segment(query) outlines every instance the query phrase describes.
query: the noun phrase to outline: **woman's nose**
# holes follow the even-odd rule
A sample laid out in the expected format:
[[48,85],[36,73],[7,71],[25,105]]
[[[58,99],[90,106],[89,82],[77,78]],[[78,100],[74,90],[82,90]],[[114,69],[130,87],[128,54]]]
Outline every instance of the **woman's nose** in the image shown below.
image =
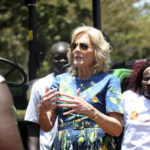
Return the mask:
[[74,50],[79,51],[80,51],[80,45],[78,43]]

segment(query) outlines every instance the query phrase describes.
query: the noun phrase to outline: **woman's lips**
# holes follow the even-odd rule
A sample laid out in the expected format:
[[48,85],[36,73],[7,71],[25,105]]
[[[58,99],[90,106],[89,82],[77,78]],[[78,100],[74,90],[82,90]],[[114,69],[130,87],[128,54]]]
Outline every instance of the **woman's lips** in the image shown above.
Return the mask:
[[80,55],[75,55],[75,59],[81,59],[83,57]]
[[81,61],[82,59],[82,57],[78,56],[76,56],[75,59],[77,61]]

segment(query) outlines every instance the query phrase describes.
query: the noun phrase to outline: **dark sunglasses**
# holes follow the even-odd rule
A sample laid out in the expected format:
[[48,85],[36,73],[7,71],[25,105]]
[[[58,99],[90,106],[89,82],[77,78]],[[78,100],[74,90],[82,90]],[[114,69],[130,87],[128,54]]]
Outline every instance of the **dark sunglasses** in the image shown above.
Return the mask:
[[87,50],[89,48],[88,44],[84,43],[78,43],[80,44],[75,43],[71,43],[70,45],[70,49],[73,51],[79,44],[80,49],[83,50]]

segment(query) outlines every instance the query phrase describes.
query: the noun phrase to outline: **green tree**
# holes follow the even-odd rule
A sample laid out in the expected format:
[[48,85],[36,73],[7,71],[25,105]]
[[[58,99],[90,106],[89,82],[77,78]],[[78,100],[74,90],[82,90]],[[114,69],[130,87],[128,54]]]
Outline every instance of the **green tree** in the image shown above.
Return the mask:
[[[150,5],[146,4],[142,6],[135,7],[135,3],[141,0],[101,0],[101,5],[102,29],[109,37],[111,41],[113,48],[111,55],[112,61],[112,65],[117,62],[128,61],[126,60],[146,58],[150,60],[150,47],[149,42],[150,36],[149,32],[150,20]],[[50,68],[49,59],[49,55],[48,51],[51,45],[55,42],[61,40],[65,41],[70,42],[70,34],[73,29],[83,23],[89,25],[93,26],[92,11],[92,1],[86,0],[36,0],[37,20],[37,38],[40,43],[47,51],[47,53],[42,65],[42,66],[38,71],[37,77],[43,76],[49,73]],[[0,56],[12,60],[21,66],[22,66],[25,71],[28,72],[29,55],[28,44],[28,8],[25,6],[24,1],[20,1],[14,0],[9,1],[1,0],[0,5],[1,5],[0,10]]]
[[109,36],[110,37],[113,48],[113,50],[111,54],[112,58],[112,63],[125,61],[133,59],[141,59],[145,58],[149,59],[150,57],[150,47],[148,43],[148,40],[150,35],[148,33],[147,35],[149,28],[148,30],[150,24],[149,13],[148,9],[150,8],[148,4],[144,6],[135,7],[134,3],[140,1],[138,0],[117,0],[113,1],[109,0],[103,0],[101,1],[102,5],[102,28]]
[[[80,1],[72,0],[61,0],[63,1],[58,0],[44,1],[40,0],[36,2],[37,18],[37,38],[41,45],[48,50],[51,45],[55,42],[61,40],[65,41],[70,42],[70,34],[73,28],[81,24],[81,21],[86,24],[90,22],[91,18],[91,10],[82,5],[81,5]],[[7,58],[15,62],[24,68],[25,71],[28,72],[29,55],[28,46],[28,39],[27,35],[28,31],[28,9],[23,2],[21,2],[16,0],[8,1],[1,0],[0,17],[0,25],[1,29],[0,46],[1,51],[0,52],[1,57]],[[45,60],[44,60],[42,69],[38,71],[38,76],[43,76],[49,72],[50,67],[48,56],[50,54],[47,54]]]

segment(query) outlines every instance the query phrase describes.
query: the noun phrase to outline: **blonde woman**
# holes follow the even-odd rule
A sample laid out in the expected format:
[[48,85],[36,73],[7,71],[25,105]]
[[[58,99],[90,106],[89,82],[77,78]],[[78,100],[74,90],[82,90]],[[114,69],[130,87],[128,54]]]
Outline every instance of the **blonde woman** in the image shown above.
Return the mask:
[[83,27],[78,27],[73,31],[70,49],[68,56],[70,67],[67,73],[60,75],[56,76],[49,91],[47,88],[47,91],[43,97],[41,102],[38,108],[40,125],[43,130],[48,131],[53,127],[57,115],[59,120],[58,127],[58,131],[55,139],[51,149],[56,150],[61,150],[59,149],[68,150],[77,150],[90,149],[95,150],[100,149],[103,145],[103,138],[106,133],[115,136],[119,136],[122,131],[122,109],[120,103],[120,85],[119,81],[116,77],[111,74],[104,72],[109,68],[110,59],[109,55],[110,53],[110,49],[109,43],[106,42],[103,35],[101,31],[95,28],[87,26],[81,26]]

